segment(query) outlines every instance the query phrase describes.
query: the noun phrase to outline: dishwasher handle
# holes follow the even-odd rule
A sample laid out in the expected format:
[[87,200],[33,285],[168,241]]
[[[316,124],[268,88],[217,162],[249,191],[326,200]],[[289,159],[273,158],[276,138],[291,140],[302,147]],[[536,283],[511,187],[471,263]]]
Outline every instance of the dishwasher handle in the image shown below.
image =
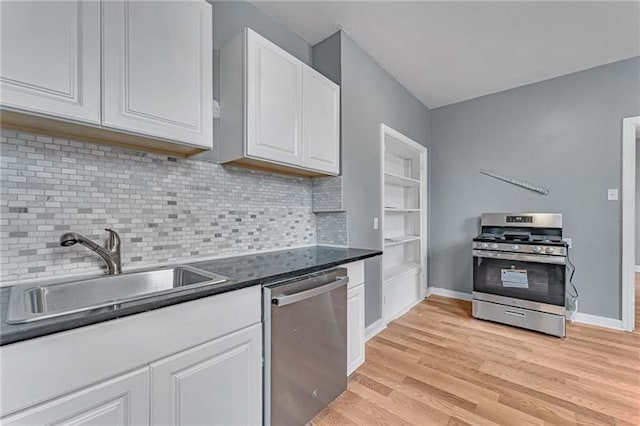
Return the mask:
[[277,306],[284,306],[304,300],[326,293],[347,284],[349,280],[348,276],[339,276],[335,281],[321,286],[297,293],[282,295],[272,298],[271,302]]

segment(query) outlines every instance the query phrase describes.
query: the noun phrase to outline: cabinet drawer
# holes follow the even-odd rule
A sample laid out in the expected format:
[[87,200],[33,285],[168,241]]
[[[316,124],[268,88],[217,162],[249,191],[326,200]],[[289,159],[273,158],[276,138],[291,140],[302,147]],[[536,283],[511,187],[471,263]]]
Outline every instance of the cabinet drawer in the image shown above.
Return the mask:
[[348,288],[352,288],[360,284],[364,283],[365,279],[364,265],[364,261],[358,261],[354,262],[341,266],[347,268],[348,272],[349,280]]

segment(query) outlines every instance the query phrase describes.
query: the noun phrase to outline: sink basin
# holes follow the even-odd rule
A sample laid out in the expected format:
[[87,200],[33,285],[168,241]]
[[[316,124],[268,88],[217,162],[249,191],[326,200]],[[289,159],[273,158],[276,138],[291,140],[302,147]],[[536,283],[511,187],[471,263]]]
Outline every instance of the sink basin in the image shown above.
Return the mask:
[[61,283],[27,286],[19,285],[11,288],[6,323],[23,323],[75,313],[99,308],[110,307],[117,309],[119,304],[148,297],[178,292],[198,287],[222,283],[228,281],[226,277],[185,266],[163,268]]

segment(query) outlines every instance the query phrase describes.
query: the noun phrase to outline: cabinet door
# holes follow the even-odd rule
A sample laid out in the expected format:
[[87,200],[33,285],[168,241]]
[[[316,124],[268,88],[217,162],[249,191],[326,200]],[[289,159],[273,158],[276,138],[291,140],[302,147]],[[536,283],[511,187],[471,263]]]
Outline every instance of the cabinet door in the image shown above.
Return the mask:
[[40,114],[99,124],[100,118],[100,2],[67,0],[69,1],[3,1],[0,7],[0,47],[2,54],[0,77],[1,102],[3,106]]
[[176,425],[257,425],[262,423],[262,374],[261,325],[257,324],[232,334],[217,339],[152,364],[151,424]]
[[301,132],[302,98],[301,92],[302,62],[251,30],[247,30],[246,109],[246,123],[247,129],[246,152],[247,156],[270,160],[281,163],[302,166]]
[[348,290],[347,299],[348,300],[347,307],[347,351],[348,363],[347,376],[352,373],[365,361],[365,320],[364,316],[365,302],[364,283]]
[[339,126],[340,102],[340,87],[310,67],[305,66],[303,74],[303,118],[302,122],[303,134],[303,167],[335,174],[338,174],[340,165]]
[[204,147],[211,148],[213,143],[212,92],[212,17],[211,6],[204,1],[156,1],[115,0],[103,2],[103,112],[102,121],[104,126]]
[[33,407],[2,419],[2,424],[7,426],[22,425],[111,425],[115,426],[136,425],[149,425],[149,368],[145,368],[117,377],[90,387]]

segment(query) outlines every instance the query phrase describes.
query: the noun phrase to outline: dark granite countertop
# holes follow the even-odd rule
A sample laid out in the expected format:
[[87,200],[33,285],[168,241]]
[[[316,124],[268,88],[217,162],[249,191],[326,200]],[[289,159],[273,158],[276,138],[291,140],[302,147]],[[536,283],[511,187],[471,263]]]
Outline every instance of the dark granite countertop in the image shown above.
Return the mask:
[[119,304],[116,309],[107,307],[59,317],[20,324],[6,324],[6,317],[9,295],[11,287],[0,287],[0,313],[3,317],[0,326],[0,345],[9,344],[139,313],[255,285],[264,285],[285,279],[334,267],[339,265],[380,255],[382,251],[351,248],[338,248],[323,246],[307,247],[205,261],[176,263],[183,265],[189,265],[228,277],[229,281],[219,284],[182,291],[177,293],[155,296]]

